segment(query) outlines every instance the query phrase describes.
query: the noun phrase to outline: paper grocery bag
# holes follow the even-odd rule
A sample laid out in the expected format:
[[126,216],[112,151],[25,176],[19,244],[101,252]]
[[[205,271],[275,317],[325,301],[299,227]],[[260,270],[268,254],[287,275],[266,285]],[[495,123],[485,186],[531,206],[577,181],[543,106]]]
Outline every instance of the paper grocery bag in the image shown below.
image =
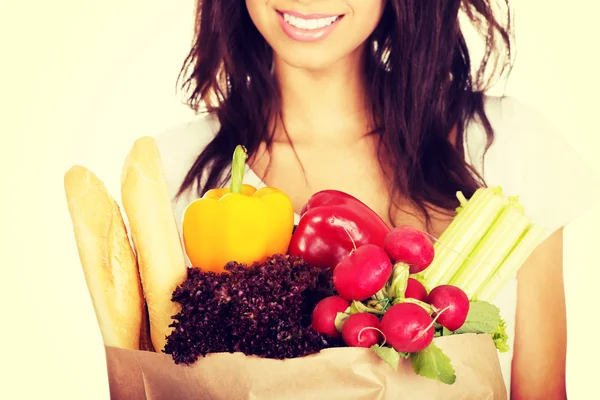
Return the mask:
[[458,399],[497,400],[506,399],[507,395],[495,346],[489,335],[465,334],[436,338],[435,343],[450,357],[457,378],[453,386],[416,375],[413,371],[409,360],[401,360],[398,371],[394,370],[369,349],[355,348],[335,348],[323,350],[319,353],[304,357],[285,360],[267,359],[235,353],[217,353],[201,358],[191,366],[175,364],[170,356],[147,351],[127,350],[105,346],[111,399],[120,400],[272,400],[276,399],[297,400],[338,400]]

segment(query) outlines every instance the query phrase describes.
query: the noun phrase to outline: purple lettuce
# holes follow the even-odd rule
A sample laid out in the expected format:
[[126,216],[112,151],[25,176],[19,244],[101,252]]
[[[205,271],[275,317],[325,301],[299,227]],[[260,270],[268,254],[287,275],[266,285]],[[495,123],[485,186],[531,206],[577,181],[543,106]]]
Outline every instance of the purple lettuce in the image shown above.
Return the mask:
[[182,305],[181,312],[174,316],[173,331],[168,337],[164,352],[171,355],[176,363],[193,364],[198,358],[210,353],[223,352],[241,352],[245,354],[277,359],[300,357],[319,352],[323,348],[341,346],[340,342],[315,332],[310,325],[312,311],[319,300],[333,294],[332,271],[308,265],[302,258],[276,255],[261,263],[256,263],[249,267],[233,262],[224,267],[229,273],[204,272],[198,269],[188,269],[187,279],[174,291],[172,300]]

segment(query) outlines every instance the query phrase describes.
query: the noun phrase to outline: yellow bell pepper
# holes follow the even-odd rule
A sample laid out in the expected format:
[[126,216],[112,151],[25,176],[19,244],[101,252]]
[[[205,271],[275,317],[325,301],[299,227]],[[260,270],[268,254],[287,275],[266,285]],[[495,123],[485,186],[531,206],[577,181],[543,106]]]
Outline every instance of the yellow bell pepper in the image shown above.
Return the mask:
[[234,152],[230,188],[209,189],[203,197],[190,203],[184,212],[182,226],[185,251],[193,267],[200,268],[207,271],[222,272],[227,262],[234,261],[249,265],[255,262],[261,262],[271,255],[287,253],[294,225],[294,212],[292,203],[289,197],[278,189],[267,187],[257,189],[250,185],[242,184],[247,156],[246,149],[242,146],[237,146]]

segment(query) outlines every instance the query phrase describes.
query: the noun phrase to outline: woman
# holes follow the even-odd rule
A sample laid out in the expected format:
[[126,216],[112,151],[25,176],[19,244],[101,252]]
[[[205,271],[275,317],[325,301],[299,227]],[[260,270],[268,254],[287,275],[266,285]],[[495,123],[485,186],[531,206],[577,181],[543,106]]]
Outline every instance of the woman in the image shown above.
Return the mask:
[[[490,55],[510,51],[509,28],[493,15],[488,0],[245,0],[198,0],[195,40],[184,69],[191,108],[205,112],[192,122],[160,135],[157,139],[161,149],[178,222],[186,205],[212,187],[228,184],[231,157],[236,144],[244,144],[250,153],[245,182],[260,186],[268,185],[280,188],[290,196],[298,213],[311,194],[323,189],[338,189],[352,194],[377,211],[390,226],[409,223],[438,237],[452,220],[458,189],[469,196],[483,184],[502,186],[506,193],[520,195],[528,213],[548,230],[548,236],[497,300],[512,339],[510,352],[500,355],[504,376],[513,399],[565,399],[566,318],[562,271],[562,227],[582,208],[566,206],[568,199],[555,191],[557,182],[566,193],[580,189],[573,178],[587,173],[572,152],[536,112],[513,99],[484,96],[483,76],[491,68],[501,72],[505,64],[489,64]],[[480,72],[472,78],[470,57],[458,18],[461,7],[464,15],[479,23],[487,48]]]

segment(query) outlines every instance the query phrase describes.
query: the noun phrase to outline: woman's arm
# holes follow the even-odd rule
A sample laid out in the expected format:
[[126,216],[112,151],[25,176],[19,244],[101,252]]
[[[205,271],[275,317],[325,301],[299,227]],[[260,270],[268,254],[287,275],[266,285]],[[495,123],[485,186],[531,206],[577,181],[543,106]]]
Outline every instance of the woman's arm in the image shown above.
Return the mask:
[[565,369],[566,355],[566,312],[563,279],[563,230],[559,229],[537,248],[520,270],[518,274],[517,304],[513,364],[512,362],[511,398],[517,400],[525,399],[530,400],[542,399],[547,400],[566,399]]

